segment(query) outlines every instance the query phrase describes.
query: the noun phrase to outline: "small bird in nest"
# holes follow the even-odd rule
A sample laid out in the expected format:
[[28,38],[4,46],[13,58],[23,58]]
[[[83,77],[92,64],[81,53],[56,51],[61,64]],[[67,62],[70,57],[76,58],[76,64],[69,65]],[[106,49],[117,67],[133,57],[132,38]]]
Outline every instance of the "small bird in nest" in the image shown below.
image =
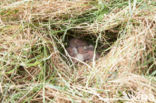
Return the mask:
[[[94,49],[93,45],[90,44],[90,46],[86,41],[76,38],[74,38],[69,41],[69,45],[66,49],[69,54],[72,58],[72,60],[74,63],[78,63],[79,61],[84,62],[91,61],[93,59],[94,53]],[[99,58],[99,54],[97,53],[95,53],[95,59]]]

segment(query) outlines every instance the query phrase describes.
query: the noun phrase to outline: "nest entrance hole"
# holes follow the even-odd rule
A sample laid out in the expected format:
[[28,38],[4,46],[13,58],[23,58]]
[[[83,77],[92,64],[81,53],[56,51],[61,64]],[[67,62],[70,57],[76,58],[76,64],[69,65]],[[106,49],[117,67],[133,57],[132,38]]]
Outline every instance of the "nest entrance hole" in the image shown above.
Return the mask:
[[117,39],[118,37],[118,32],[117,32],[113,30],[108,30],[101,33],[101,39],[100,37],[98,40],[98,35],[100,35],[100,34],[91,34],[93,33],[89,34],[87,33],[82,31],[82,33],[80,30],[76,30],[72,29],[73,30],[70,30],[65,34],[63,44],[64,42],[65,47],[68,47],[69,45],[69,41],[73,38],[77,38],[87,42],[88,44],[92,44],[95,47],[97,44],[96,52],[97,52],[101,55],[99,56],[103,56],[107,54],[110,50],[110,48]]

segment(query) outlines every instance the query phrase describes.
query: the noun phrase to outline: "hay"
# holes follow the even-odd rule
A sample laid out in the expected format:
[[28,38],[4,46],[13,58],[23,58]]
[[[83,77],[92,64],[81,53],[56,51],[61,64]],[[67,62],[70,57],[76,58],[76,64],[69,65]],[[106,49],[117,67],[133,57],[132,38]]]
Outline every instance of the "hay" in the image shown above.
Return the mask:
[[[81,0],[75,0],[71,1],[67,0],[47,0],[37,1],[25,0],[21,1],[17,0],[13,2],[7,1],[0,4],[1,8],[0,13],[0,77],[0,101],[5,103],[14,101],[15,102],[54,102],[58,103],[67,102],[81,102],[85,103],[92,102],[155,102],[156,94],[155,70],[156,66],[155,60],[156,58],[156,45],[155,47],[156,39],[156,9],[153,1],[149,2],[144,0],[137,2],[134,1],[132,7],[130,2],[124,1],[115,2],[109,0],[105,1]],[[101,45],[108,43],[109,48],[102,49],[101,57],[98,60],[87,63],[74,65],[70,63],[70,61],[64,54],[68,36],[75,36],[90,37],[98,48]]]

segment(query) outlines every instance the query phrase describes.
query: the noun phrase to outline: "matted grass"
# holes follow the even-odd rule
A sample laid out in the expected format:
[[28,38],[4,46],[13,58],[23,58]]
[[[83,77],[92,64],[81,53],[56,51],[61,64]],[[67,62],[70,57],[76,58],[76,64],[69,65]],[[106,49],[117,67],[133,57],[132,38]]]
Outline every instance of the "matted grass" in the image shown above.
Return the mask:
[[[156,21],[156,2],[153,0],[134,0],[130,2],[130,0],[60,0],[0,0],[0,78],[0,101],[3,103],[47,103],[51,102],[62,103],[87,103],[91,102],[96,103],[102,102],[115,103],[148,103],[155,103],[156,99]],[[69,36],[74,37],[80,37],[89,39],[101,53],[101,57],[97,60],[93,60],[92,62],[73,65],[69,59],[65,55],[67,42]]]

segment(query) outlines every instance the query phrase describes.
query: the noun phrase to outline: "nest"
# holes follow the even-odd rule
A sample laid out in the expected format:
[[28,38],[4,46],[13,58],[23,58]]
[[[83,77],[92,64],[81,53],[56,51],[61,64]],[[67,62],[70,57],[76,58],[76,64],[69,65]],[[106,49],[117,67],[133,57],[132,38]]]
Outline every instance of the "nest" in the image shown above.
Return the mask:
[[[91,0],[79,0],[71,1],[67,0],[63,1],[53,0],[31,1],[30,0],[22,1],[15,0],[14,2],[8,1],[1,3],[0,18],[0,24],[2,25],[0,28],[1,33],[0,44],[0,63],[1,67],[0,69],[1,73],[0,92],[0,101],[5,102],[9,102],[13,101],[18,102],[55,102],[59,103],[66,102],[85,102],[83,103],[92,102],[139,102],[155,102],[156,93],[155,88],[156,83],[154,79],[156,74],[155,71],[156,65],[155,60],[156,56],[155,53],[156,49],[155,42],[156,34],[155,30],[156,26],[155,12],[156,10],[152,2],[144,1],[132,6],[134,6],[132,10],[126,0],[122,6],[113,1],[107,0],[102,2]],[[88,62],[73,64],[66,54],[67,49],[70,45],[69,42],[71,38],[81,38],[88,42],[88,44],[92,44],[96,51],[101,56]],[[148,8],[143,8],[145,4]],[[88,48],[93,51],[92,47]]]

